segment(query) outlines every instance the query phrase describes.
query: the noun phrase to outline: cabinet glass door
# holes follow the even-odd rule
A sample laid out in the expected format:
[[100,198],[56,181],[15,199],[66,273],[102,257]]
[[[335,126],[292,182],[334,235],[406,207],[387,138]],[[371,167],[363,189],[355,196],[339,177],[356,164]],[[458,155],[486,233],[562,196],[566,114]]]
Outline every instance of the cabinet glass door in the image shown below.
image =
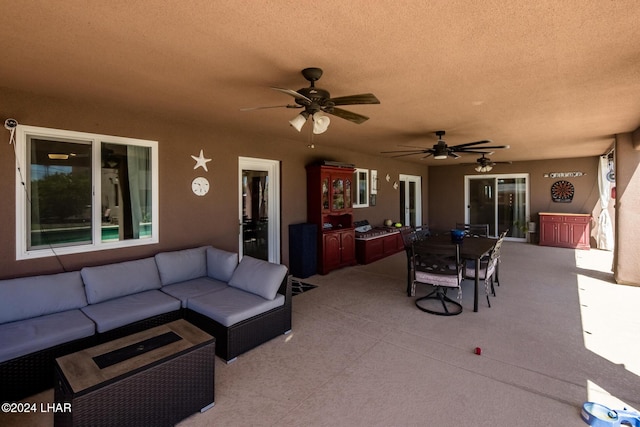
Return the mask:
[[345,202],[345,208],[350,208],[352,207],[351,194],[351,180],[346,178],[345,183],[345,190],[344,194]]
[[324,177],[322,180],[322,209],[325,210],[329,210],[329,177]]
[[342,210],[345,208],[344,191],[344,181],[340,178],[335,178],[332,183],[332,195],[333,199],[332,204],[332,210]]

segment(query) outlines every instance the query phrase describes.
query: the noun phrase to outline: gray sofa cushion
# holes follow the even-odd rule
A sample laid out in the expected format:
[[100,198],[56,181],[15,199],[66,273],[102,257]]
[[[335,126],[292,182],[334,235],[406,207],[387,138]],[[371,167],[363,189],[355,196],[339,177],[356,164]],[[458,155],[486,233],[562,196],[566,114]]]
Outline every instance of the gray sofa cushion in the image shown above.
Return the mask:
[[248,256],[244,256],[229,281],[230,286],[246,291],[270,300],[274,299],[279,288],[287,272],[286,266],[261,260]]
[[162,287],[161,291],[166,293],[180,300],[183,308],[187,308],[187,300],[191,298],[211,292],[219,291],[228,287],[226,283],[206,277],[203,277]]
[[155,255],[156,261],[162,284],[166,286],[175,283],[181,282],[200,277],[207,276],[206,252],[207,246],[177,251],[160,253]]
[[237,253],[230,252],[209,246],[206,251],[207,271],[208,276],[214,279],[224,282],[229,282],[233,273],[238,265],[238,257]]
[[120,297],[145,291],[156,289],[160,289],[161,285],[156,264],[153,257],[143,259],[99,266],[82,268],[81,272],[82,278],[85,284],[86,293],[89,304],[94,304]]
[[0,281],[0,324],[79,308],[87,305],[84,287],[79,271],[4,280]]
[[127,296],[97,304],[87,306],[81,309],[84,313],[95,322],[97,331],[101,333],[135,322],[151,317],[180,309],[180,301],[158,290],[152,290]]
[[79,310],[76,309],[0,325],[0,363],[8,360],[71,341],[95,335],[95,324]]
[[226,289],[192,298],[187,301],[187,307],[192,310],[206,316],[227,327],[231,326],[237,323],[276,308],[284,305],[285,301],[285,297],[279,293],[273,300],[269,300],[257,295],[237,289],[238,288],[227,287]]

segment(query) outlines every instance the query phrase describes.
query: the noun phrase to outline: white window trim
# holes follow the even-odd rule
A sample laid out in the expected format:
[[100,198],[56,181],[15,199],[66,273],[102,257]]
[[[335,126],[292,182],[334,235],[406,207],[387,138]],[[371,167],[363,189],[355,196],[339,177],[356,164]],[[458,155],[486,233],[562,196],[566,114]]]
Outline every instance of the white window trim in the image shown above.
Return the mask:
[[[81,253],[154,244],[159,243],[159,208],[158,204],[159,196],[158,173],[158,142],[154,141],[64,130],[22,125],[18,125],[16,129],[16,222],[16,260],[24,260],[55,256]],[[23,181],[27,179],[26,141],[27,135],[32,136],[65,138],[92,142],[93,157],[92,172],[93,189],[92,194],[92,219],[101,218],[102,213],[100,203],[96,196],[101,194],[101,168],[96,166],[100,160],[101,152],[101,143],[108,143],[143,146],[151,148],[152,199],[152,230],[151,237],[143,239],[131,239],[113,242],[101,242],[101,227],[93,227],[93,243],[74,246],[69,246],[29,250],[27,239],[27,201],[26,190],[28,184]]]
[[[354,183],[355,193],[353,199],[353,208],[361,208],[369,206],[369,196],[370,192],[369,179],[369,170],[361,168],[356,168],[354,174]],[[360,179],[359,174],[363,172],[367,174],[363,181],[366,187],[365,196],[364,195],[365,201],[359,200],[359,193],[361,180]]]

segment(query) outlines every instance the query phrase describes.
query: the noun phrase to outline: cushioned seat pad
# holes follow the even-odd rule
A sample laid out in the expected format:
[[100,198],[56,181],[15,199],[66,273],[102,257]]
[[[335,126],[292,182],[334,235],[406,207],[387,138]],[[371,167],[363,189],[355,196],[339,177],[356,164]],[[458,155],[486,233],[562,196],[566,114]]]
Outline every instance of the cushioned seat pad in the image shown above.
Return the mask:
[[228,287],[226,283],[206,277],[203,277],[194,279],[162,287],[162,291],[180,300],[183,308],[187,308],[187,299],[206,294],[210,292],[214,292],[222,290]]
[[229,287],[225,289],[189,299],[187,302],[187,308],[206,316],[227,327],[231,326],[237,323],[273,309],[284,305],[285,301],[285,297],[281,294],[277,294],[273,300],[266,299],[254,294],[246,292],[236,288]]
[[96,323],[98,332],[102,333],[119,327],[151,317],[180,309],[180,301],[158,290],[151,290],[107,301],[82,308],[83,312]]
[[78,309],[76,309],[0,325],[0,362],[2,362],[61,344],[91,336],[95,334],[95,324]]

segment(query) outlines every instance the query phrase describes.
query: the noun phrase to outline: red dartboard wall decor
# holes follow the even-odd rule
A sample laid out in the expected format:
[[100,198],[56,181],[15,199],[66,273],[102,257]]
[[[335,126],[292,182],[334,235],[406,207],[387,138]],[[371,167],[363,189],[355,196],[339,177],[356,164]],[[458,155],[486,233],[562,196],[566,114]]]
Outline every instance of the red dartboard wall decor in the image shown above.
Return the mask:
[[564,180],[560,180],[551,185],[551,194],[553,202],[569,203],[572,201],[574,194],[575,190],[573,184],[569,182]]

